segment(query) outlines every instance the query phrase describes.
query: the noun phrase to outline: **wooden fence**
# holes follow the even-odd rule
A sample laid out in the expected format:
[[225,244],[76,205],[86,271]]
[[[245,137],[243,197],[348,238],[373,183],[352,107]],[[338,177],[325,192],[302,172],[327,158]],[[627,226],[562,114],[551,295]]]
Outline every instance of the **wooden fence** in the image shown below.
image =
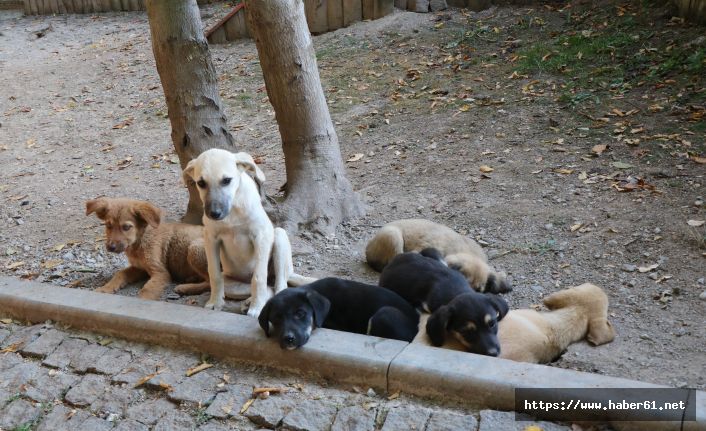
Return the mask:
[[[68,13],[95,13],[108,12],[131,11],[138,11],[145,10],[145,0],[24,0],[23,3],[25,15],[65,14]],[[209,3],[213,0],[198,0],[199,4]],[[162,2],[167,0],[158,0]]]

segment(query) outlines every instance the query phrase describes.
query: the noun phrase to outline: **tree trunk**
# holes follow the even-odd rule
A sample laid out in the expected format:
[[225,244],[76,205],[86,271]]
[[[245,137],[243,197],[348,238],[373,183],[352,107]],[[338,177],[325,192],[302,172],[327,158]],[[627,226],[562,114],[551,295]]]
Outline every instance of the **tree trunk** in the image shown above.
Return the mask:
[[[172,132],[171,137],[183,170],[188,162],[207,149],[216,148],[235,150],[233,137],[227,129],[227,121],[220,99],[216,74],[205,37],[196,0],[148,0],[146,3],[155,61],[165,95]],[[202,205],[194,184],[188,184],[189,200],[186,213],[182,220],[189,223],[200,224],[203,211]]]
[[269,99],[275,111],[283,146],[287,180],[284,200],[276,209],[274,217],[290,231],[295,231],[303,227],[329,233],[343,220],[364,214],[364,208],[347,179],[340,152],[338,139],[330,116],[321,84],[311,37],[308,31],[303,0],[245,0],[251,34],[255,40]]

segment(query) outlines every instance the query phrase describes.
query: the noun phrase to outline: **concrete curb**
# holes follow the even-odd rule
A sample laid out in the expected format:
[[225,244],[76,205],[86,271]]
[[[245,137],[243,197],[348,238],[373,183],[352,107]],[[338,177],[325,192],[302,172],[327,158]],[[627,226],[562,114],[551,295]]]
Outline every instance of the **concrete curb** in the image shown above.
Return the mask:
[[[305,374],[310,374],[344,383],[364,385],[393,392],[398,390],[412,395],[460,400],[478,407],[512,411],[514,407],[514,391],[515,387],[536,388],[653,388],[662,386],[630,380],[539,365],[522,363],[396,341],[323,329],[316,330],[307,345],[295,351],[282,351],[274,340],[266,339],[256,320],[242,315],[210,311],[195,307],[59,287],[0,276],[0,314],[34,322],[52,320],[76,328],[131,340],[201,351],[226,360],[243,361]],[[697,421],[680,423],[650,422],[614,422],[614,428],[629,430],[706,430],[706,392],[696,391]]]

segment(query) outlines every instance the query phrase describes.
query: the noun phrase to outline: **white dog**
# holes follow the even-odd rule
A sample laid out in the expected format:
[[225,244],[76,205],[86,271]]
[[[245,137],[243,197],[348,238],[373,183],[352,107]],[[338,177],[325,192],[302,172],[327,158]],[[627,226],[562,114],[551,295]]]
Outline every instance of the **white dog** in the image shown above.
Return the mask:
[[[260,184],[265,181],[265,176],[248,153],[234,153],[219,149],[212,149],[204,152],[195,159],[191,160],[184,171],[184,180],[195,180],[204,208],[204,238],[211,292],[206,308],[220,310],[224,304],[224,276],[244,282],[251,281],[251,295],[248,315],[257,317],[267,301],[272,295],[267,285],[269,264],[271,258],[275,275],[274,284],[275,293],[285,289],[289,283],[293,285],[305,284],[314,280],[294,273],[291,254],[291,247],[286,232],[280,228],[274,228],[263,207],[255,180]],[[254,173],[255,181],[247,174],[246,169]]]

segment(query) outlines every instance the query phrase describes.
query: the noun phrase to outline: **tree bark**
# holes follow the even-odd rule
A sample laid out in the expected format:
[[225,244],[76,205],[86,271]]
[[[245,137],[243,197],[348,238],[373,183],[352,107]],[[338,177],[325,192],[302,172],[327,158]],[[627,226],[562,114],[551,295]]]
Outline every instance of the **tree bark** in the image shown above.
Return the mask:
[[274,217],[290,231],[306,228],[330,233],[342,220],[364,214],[364,208],[346,177],[345,168],[341,158],[338,139],[330,116],[321,84],[311,37],[308,29],[303,0],[245,0],[251,34],[255,39],[269,99],[275,111],[283,146],[287,180],[285,187],[285,200],[275,209]]
[[[196,0],[148,0],[146,3],[155,61],[165,95],[172,132],[171,137],[183,170],[188,162],[207,149],[216,148],[235,150],[233,137],[227,128],[227,119],[223,109],[219,93],[216,74],[205,37]],[[194,184],[188,184],[189,200],[186,213],[182,220],[187,223],[200,224],[203,211],[202,205]]]

